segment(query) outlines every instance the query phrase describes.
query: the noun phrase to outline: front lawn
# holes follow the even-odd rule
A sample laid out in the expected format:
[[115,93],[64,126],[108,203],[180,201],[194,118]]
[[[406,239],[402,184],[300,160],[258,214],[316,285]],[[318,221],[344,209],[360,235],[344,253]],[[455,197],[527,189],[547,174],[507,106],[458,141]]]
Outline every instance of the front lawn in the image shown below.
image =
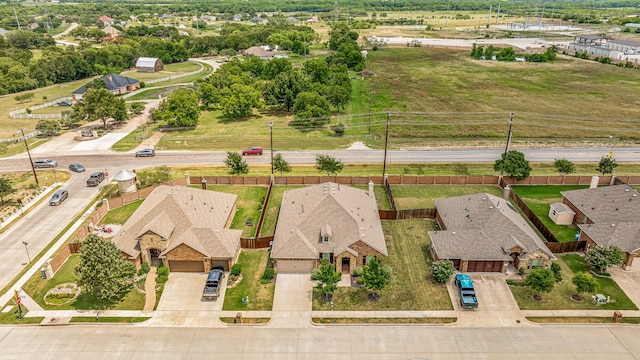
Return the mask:
[[553,234],[560,243],[574,241],[576,232],[578,231],[577,227],[573,226],[555,224],[548,216],[550,204],[562,201],[562,196],[560,192],[565,191],[584,189],[589,187],[584,185],[548,185],[544,186],[532,185],[530,186],[513,186],[513,189],[534,213]]
[[[43,280],[40,276],[40,272],[36,272],[22,288],[45,310],[92,310],[98,308],[97,301],[94,295],[86,294],[82,294],[73,301],[65,305],[55,306],[47,305],[44,301],[44,297],[47,292],[55,286],[64,283],[74,283],[76,280],[74,273],[74,269],[80,262],[80,255],[71,255],[55,274],[51,279]],[[134,288],[125,297],[122,301],[112,308],[114,310],[142,310],[145,302],[145,295]]]
[[433,199],[445,198],[478,193],[487,193],[501,197],[503,192],[498,186],[482,185],[392,185],[391,188],[396,206],[399,210],[429,208],[435,208]]
[[428,267],[433,262],[429,248],[430,241],[427,232],[435,229],[435,222],[422,219],[382,221],[389,256],[382,262],[392,268],[392,278],[390,284],[378,293],[382,296],[377,302],[370,302],[367,297],[369,290],[362,288],[340,287],[333,295],[333,307],[330,303],[321,301],[318,291],[314,289],[313,304],[313,310],[360,311],[393,310],[451,310],[452,306],[446,286],[433,283],[430,278]]
[[559,258],[558,262],[562,269],[563,281],[555,284],[554,289],[549,293],[542,293],[543,301],[537,301],[532,297],[536,293],[525,286],[509,286],[521,310],[637,310],[637,308],[633,303],[613,280],[609,278],[596,277],[600,285],[596,293],[600,293],[611,298],[611,303],[600,305],[593,304],[591,296],[595,294],[581,294],[583,300],[580,302],[574,301],[571,296],[577,293],[572,281],[573,276],[579,272],[589,271],[589,267],[581,256],[576,254],[567,254]]
[[6,308],[7,306],[11,306],[10,310],[6,312],[0,312],[0,324],[37,324],[41,323],[44,319],[44,317],[25,317],[29,310],[23,305],[21,305],[22,309],[22,319],[18,319],[18,306],[11,299],[2,309]]
[[[209,185],[207,190],[229,193],[238,195],[236,212],[230,228],[243,230],[242,237],[247,238],[257,235],[255,233],[263,202],[266,196],[267,186],[241,186]],[[246,225],[248,219],[251,219],[253,225],[250,226]]]
[[[237,263],[241,265],[242,280],[233,288],[227,288],[224,300],[223,310],[266,310],[270,311],[272,309],[275,286],[275,282],[271,282],[266,284],[261,283],[260,279],[267,266],[269,258],[269,252],[265,249],[256,250],[246,249],[242,249]],[[246,305],[241,298],[249,296],[249,305]],[[228,285],[231,286],[231,278]]]
[[144,200],[140,200],[133,202],[109,211],[99,223],[98,225],[107,224],[119,224],[121,225],[125,223],[137,209],[141,205]]

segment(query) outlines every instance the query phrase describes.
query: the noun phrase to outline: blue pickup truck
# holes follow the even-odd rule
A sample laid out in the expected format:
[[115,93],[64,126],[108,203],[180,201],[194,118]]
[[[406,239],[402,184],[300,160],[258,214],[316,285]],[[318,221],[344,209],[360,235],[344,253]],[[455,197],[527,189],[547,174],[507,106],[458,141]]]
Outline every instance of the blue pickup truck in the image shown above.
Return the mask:
[[474,288],[473,283],[469,275],[465,274],[457,274],[455,277],[455,283],[460,293],[460,304],[465,308],[469,309],[478,307],[478,303]]

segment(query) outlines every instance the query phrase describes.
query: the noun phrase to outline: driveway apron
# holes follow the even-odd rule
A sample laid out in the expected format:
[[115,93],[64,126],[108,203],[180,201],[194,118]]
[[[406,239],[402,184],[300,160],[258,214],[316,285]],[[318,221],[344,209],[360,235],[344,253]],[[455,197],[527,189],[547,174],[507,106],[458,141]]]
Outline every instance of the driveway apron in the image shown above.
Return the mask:
[[313,283],[309,274],[278,274],[276,284],[272,314],[272,318],[269,326],[281,328],[286,327],[298,328],[303,327],[311,327],[312,293]]

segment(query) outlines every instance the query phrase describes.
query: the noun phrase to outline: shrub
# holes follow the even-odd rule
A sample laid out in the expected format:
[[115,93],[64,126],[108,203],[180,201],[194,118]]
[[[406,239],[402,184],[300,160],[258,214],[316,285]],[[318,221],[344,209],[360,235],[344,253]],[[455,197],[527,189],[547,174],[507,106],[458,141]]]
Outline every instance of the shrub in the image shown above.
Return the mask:
[[552,263],[552,264],[550,268],[553,273],[554,273],[554,277],[556,282],[560,282],[564,279],[562,279],[561,266],[557,263]]
[[274,278],[275,274],[275,270],[272,268],[266,268],[263,274],[262,275],[261,279],[264,280],[270,281]]
[[353,272],[353,276],[356,277],[361,277],[364,273],[364,268],[362,267],[356,267]]
[[156,277],[156,283],[166,283],[168,280],[168,275],[160,275]]
[[526,270],[524,267],[520,267],[518,270],[518,274],[522,276],[523,275],[525,274]]
[[524,286],[527,284],[523,281],[519,281],[512,279],[507,279],[506,281],[508,285],[515,286]]
[[430,270],[432,276],[437,283],[444,283],[448,281],[452,276],[455,272],[452,262],[448,260],[441,260],[434,263],[429,267],[429,272]]
[[157,275],[160,276],[168,276],[169,272],[169,269],[170,268],[162,266],[164,267],[158,267],[157,271]]
[[236,276],[241,274],[241,264],[235,263],[231,268],[231,272],[230,270],[231,275],[236,275]]
[[141,267],[138,272],[139,277],[140,276],[149,272],[150,270],[150,266],[148,262],[143,262],[141,265]]

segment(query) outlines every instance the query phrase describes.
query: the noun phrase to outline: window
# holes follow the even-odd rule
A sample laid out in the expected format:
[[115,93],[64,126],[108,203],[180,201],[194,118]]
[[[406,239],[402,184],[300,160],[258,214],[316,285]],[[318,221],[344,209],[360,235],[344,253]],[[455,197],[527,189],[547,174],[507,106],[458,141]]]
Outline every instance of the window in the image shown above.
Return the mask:
[[329,263],[333,263],[334,261],[334,257],[333,253],[320,253],[319,259],[322,260],[322,259],[326,259]]
[[528,261],[527,268],[529,269],[537,267],[540,267],[544,265],[544,259],[529,259]]
[[588,216],[584,215],[582,217],[582,223],[586,223],[587,221],[587,217]]
[[328,243],[329,241],[329,236],[327,235],[323,235],[322,237],[321,235],[321,239],[322,243]]
[[373,257],[374,256],[368,255],[367,256],[363,256],[363,266],[370,262]]

